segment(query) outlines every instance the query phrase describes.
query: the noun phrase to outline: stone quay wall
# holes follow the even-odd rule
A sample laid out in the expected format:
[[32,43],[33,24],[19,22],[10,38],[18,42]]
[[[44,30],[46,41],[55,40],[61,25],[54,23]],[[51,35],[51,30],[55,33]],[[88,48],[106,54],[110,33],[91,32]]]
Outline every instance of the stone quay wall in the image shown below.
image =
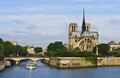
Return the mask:
[[54,57],[50,59],[49,64],[55,67],[60,68],[71,68],[84,67],[96,66],[96,65],[88,61],[85,61],[87,60],[83,57]]
[[120,66],[120,57],[98,57],[97,60],[97,66]]
[[5,64],[4,63],[0,63],[0,71],[4,70],[5,68]]
[[89,61],[84,57],[52,57],[48,62],[47,60],[47,64],[48,64],[55,67],[60,68],[72,68],[85,67],[89,67],[104,66],[120,66],[120,57],[97,57],[96,60],[91,60],[97,63],[96,64],[90,61]]

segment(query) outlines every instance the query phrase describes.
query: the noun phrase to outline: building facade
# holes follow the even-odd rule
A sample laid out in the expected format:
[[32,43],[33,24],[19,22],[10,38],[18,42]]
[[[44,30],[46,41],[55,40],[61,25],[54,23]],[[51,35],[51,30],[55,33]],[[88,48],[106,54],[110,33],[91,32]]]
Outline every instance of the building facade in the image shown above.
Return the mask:
[[85,20],[85,14],[83,9],[83,15],[82,28],[81,29],[83,30],[79,31],[78,28],[78,27],[77,23],[70,23],[69,26],[68,43],[68,49],[70,50],[78,47],[79,49],[83,51],[83,50],[92,51],[93,47],[97,45],[98,45],[99,37],[99,36],[98,32],[94,31],[91,31],[91,24],[90,23],[86,23]]
[[11,41],[12,45],[17,46],[18,45],[17,41],[12,41],[12,43]]
[[34,47],[32,46],[27,46],[27,52],[30,54],[35,54]]
[[110,41],[111,42],[108,42],[109,47],[110,45],[110,51],[120,51],[120,43],[116,43],[115,41]]

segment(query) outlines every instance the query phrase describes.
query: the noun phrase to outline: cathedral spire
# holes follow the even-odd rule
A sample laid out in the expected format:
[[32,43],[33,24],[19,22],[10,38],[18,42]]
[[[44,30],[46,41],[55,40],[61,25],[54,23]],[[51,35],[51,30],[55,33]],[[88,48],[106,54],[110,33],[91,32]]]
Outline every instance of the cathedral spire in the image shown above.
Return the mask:
[[84,31],[86,31],[85,19],[85,15],[84,8],[83,9],[83,16],[82,27],[82,33],[81,33],[82,35]]

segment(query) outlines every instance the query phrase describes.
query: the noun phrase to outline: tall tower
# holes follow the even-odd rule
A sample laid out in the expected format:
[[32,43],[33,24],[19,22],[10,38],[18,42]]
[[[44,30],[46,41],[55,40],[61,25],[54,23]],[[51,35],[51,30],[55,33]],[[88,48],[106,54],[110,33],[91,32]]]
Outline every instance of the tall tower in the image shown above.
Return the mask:
[[78,31],[78,27],[77,23],[70,23],[69,26],[69,32],[77,32]]
[[91,24],[90,23],[86,23],[86,31],[90,32],[91,30]]
[[86,25],[85,20],[85,16],[84,7],[83,9],[83,16],[82,27],[82,31],[81,36],[85,30],[86,32]]
[[74,40],[72,36],[72,32],[78,32],[78,27],[77,23],[70,23],[69,25],[69,29],[68,40],[68,44],[69,50],[74,48],[73,47]]
[[98,36],[99,38],[98,32],[92,31],[91,28],[91,24],[90,23],[86,23],[85,16],[85,12],[83,7],[83,17],[81,31],[78,31],[78,27],[77,23],[70,23],[69,25],[69,29],[68,34],[69,32],[68,37],[68,49],[71,50],[72,50],[77,47],[80,48],[81,52],[83,50],[92,51],[93,47],[96,47],[94,46],[98,44]]

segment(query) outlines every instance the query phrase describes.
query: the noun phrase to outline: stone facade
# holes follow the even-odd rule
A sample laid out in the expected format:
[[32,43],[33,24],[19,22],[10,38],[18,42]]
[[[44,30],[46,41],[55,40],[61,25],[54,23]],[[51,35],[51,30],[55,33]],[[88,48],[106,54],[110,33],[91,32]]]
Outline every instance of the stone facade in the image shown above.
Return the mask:
[[52,57],[49,62],[50,65],[58,68],[72,68],[83,67],[87,67],[96,66],[96,65],[88,61],[85,61],[87,60],[83,57]]
[[5,69],[5,65],[3,61],[0,61],[0,71],[4,70]]
[[[59,68],[72,68],[85,67],[89,67],[104,66],[120,66],[120,57],[97,57],[96,60],[94,58],[92,61],[88,61],[85,57],[52,57],[49,61],[45,62],[47,61],[44,62],[52,66]],[[92,62],[93,60],[94,62],[95,63]]]
[[82,30],[80,31],[79,32],[78,27],[77,23],[70,23],[69,26],[68,43],[68,49],[73,49],[77,47],[81,49],[79,50],[84,50],[91,51],[95,45],[96,46],[98,44],[99,38],[98,32],[94,31],[91,31],[91,24],[90,23],[86,23],[85,21],[85,17],[84,12],[83,10],[83,15]]
[[120,66],[120,57],[98,57],[97,60],[97,66]]
[[29,54],[35,54],[34,47],[32,46],[27,46],[27,50]]
[[12,43],[11,41],[12,45],[17,46],[18,45],[17,41],[12,41]]
[[115,41],[111,41],[107,44],[110,46],[110,51],[114,51],[115,50],[116,51],[120,51],[120,43],[116,43]]

